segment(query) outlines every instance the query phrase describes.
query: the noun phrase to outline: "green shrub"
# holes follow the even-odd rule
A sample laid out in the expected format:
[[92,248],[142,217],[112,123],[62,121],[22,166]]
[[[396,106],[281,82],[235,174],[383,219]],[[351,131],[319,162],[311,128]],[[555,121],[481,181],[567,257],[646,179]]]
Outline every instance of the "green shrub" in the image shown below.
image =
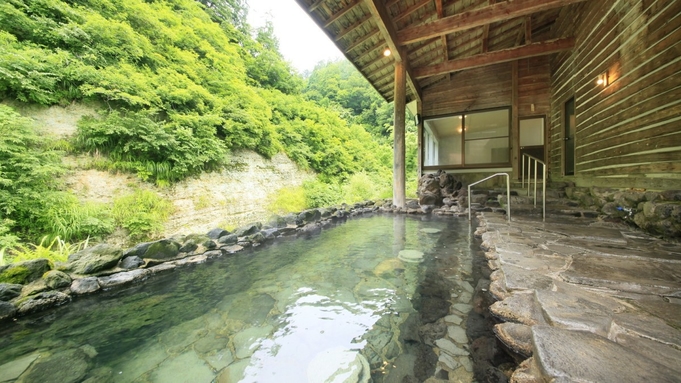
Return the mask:
[[68,243],[57,236],[52,239],[49,244],[45,244],[49,240],[49,236],[44,236],[38,245],[32,244],[25,245],[21,244],[14,247],[4,256],[9,259],[10,263],[14,263],[43,258],[47,259],[53,262],[66,262],[69,255],[85,249],[88,245],[89,239],[76,243]]
[[342,187],[343,193],[343,202],[352,203],[381,198],[390,190],[390,185],[377,174],[369,174],[364,172],[360,172],[352,175]]
[[325,183],[318,180],[311,181],[307,181],[302,185],[305,192],[305,201],[308,208],[315,208],[332,206],[341,202],[341,189],[337,184]]
[[283,188],[271,194],[269,200],[271,201],[268,207],[268,211],[272,213],[282,215],[294,212],[298,212],[307,209],[305,189],[302,187],[293,187],[289,188]]
[[81,203],[74,195],[64,192],[58,192],[50,195],[46,198],[44,214],[40,218],[39,227],[52,238],[58,237],[66,241],[81,240],[92,237],[100,238],[105,235],[110,234],[114,229],[114,223],[110,207],[105,204],[89,202]]
[[140,189],[130,194],[119,197],[114,200],[113,215],[117,224],[127,230],[133,239],[144,239],[153,237],[162,231],[164,225],[173,210],[173,206],[171,202],[153,191]]

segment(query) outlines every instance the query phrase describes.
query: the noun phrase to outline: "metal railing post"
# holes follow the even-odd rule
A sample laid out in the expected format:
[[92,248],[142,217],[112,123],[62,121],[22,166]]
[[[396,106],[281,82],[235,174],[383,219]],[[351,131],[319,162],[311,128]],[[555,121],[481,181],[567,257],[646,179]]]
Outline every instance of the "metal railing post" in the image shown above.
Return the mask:
[[[506,176],[507,196],[507,217],[509,225],[510,223],[510,209],[511,211],[510,204],[511,204],[510,199],[510,175],[507,173],[496,173],[492,175],[476,182],[468,185],[468,197],[467,195],[468,203],[468,218],[470,222],[471,218],[471,187],[488,180],[497,176]],[[528,185],[529,187],[529,180]]]
[[[547,172],[547,166],[545,162],[538,159],[526,153],[522,154],[522,177],[522,181],[521,188],[524,188],[525,168],[525,158],[527,158],[527,164],[528,172],[529,174],[532,164],[534,164],[534,206],[537,207],[537,184],[538,180],[537,173],[538,172],[537,168],[541,163],[542,167],[543,182],[542,187],[542,215],[543,221],[545,221],[546,213],[546,194]],[[527,196],[530,196],[530,191],[531,181],[528,173],[528,183]]]

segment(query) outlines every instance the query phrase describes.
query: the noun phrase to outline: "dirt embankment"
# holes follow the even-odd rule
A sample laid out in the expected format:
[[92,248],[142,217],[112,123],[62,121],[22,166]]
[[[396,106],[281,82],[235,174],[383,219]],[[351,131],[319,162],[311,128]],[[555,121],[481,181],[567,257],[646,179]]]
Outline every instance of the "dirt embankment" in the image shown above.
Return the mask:
[[[88,157],[65,157],[64,161],[71,170],[65,179],[67,187],[84,201],[111,203],[115,197],[128,193],[137,188],[149,188],[171,200],[175,207],[175,211],[165,226],[163,236],[201,232],[220,226],[237,226],[256,221],[265,221],[272,214],[266,211],[272,197],[278,190],[299,186],[305,181],[314,177],[312,173],[300,170],[285,154],[277,154],[271,159],[266,159],[256,153],[248,151],[241,151],[230,154],[230,165],[220,172],[206,173],[165,188],[161,188],[142,182],[133,175],[111,173],[87,168]],[[94,107],[76,104],[66,106],[38,107],[12,104],[21,114],[33,119],[38,130],[42,133],[57,137],[67,137],[75,133],[77,121],[85,114],[96,115]]]

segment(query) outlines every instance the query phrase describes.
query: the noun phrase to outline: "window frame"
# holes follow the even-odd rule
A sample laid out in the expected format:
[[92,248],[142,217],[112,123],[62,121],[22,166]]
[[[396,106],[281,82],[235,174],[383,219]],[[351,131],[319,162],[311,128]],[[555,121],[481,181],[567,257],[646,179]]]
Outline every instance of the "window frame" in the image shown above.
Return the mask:
[[[511,137],[512,129],[512,108],[509,106],[500,107],[460,112],[448,114],[430,116],[423,119],[424,128],[422,130],[420,139],[424,142],[425,136],[425,123],[429,120],[461,116],[464,129],[461,136],[461,152],[462,164],[458,165],[425,165],[426,145],[422,145],[421,150],[421,169],[425,171],[450,170],[459,169],[480,169],[503,168],[512,167],[511,154],[512,149],[511,145],[512,141]],[[478,164],[472,164],[466,165],[466,157],[465,148],[466,140],[465,136],[466,120],[466,114],[472,114],[497,111],[505,109],[508,113],[508,135],[497,137],[498,138],[508,137],[508,141],[509,157],[507,162],[500,163]]]

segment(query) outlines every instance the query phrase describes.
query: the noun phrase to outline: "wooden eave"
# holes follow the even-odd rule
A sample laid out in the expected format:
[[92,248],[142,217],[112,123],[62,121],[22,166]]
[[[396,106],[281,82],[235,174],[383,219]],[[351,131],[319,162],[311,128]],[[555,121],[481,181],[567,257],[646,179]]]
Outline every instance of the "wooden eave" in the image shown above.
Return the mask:
[[[588,0],[338,0],[295,0],[338,47],[346,57],[387,101],[392,101],[394,96],[394,68],[396,60],[404,62],[407,70],[407,101],[420,100],[422,90],[450,77],[452,73],[471,68],[524,58],[550,54],[574,47],[574,38],[554,35],[553,26],[561,11],[572,4],[583,2]],[[386,49],[390,50],[391,56],[383,56]]]

